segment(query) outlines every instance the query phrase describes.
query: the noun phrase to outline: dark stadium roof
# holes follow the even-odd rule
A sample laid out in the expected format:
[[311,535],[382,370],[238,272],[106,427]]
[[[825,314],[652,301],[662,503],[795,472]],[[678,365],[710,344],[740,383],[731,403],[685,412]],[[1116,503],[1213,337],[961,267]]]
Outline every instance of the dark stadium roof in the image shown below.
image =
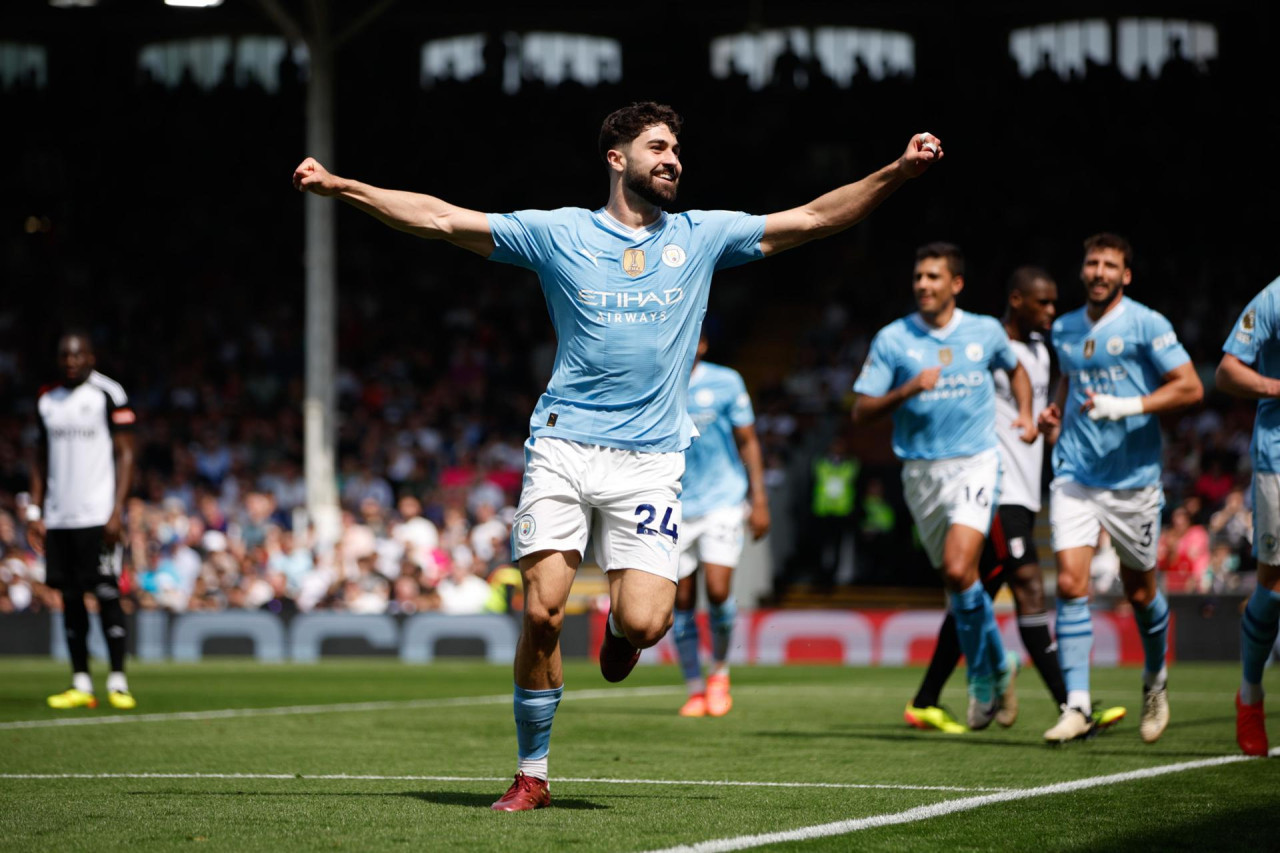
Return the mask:
[[55,44],[71,39],[112,38],[124,44],[216,33],[264,33],[280,31],[271,10],[276,7],[302,23],[313,5],[329,8],[336,32],[366,22],[368,34],[417,32],[426,38],[493,28],[554,30],[602,34],[624,39],[649,39],[700,31],[710,34],[733,32],[756,27],[801,26],[836,24],[891,28],[920,33],[931,30],[953,34],[959,29],[1020,26],[1057,20],[1142,16],[1204,20],[1227,26],[1258,27],[1268,5],[1228,0],[1212,3],[1183,0],[1112,2],[989,2],[971,5],[925,0],[909,4],[879,0],[855,3],[836,3],[813,0],[699,0],[683,3],[667,2],[639,13],[634,6],[545,0],[536,4],[521,2],[451,4],[446,14],[438,4],[412,0],[330,0],[326,3],[310,3],[299,0],[225,0],[221,6],[208,9],[171,8],[159,0],[100,0],[91,8],[53,8],[47,0],[7,0],[0,4],[0,39]]

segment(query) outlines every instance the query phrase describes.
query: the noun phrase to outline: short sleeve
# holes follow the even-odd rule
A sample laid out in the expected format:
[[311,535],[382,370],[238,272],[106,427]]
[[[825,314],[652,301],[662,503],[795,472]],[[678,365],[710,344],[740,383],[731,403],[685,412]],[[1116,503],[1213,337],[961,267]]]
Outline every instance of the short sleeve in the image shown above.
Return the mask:
[[550,254],[552,215],[551,211],[535,210],[526,210],[505,214],[486,214],[495,247],[490,260],[536,270]]
[[886,331],[882,330],[874,338],[867,358],[853,387],[855,393],[873,397],[884,396],[892,387],[894,368],[890,349],[885,339]]
[[104,391],[106,402],[106,414],[109,431],[113,433],[134,431],[136,423],[136,415],[126,396],[121,389],[118,393]]
[[699,241],[705,246],[715,251],[718,259],[715,266],[718,271],[760,259],[764,257],[760,244],[764,234],[765,216],[729,211],[703,211],[697,224]]
[[1268,287],[1256,296],[1246,307],[1240,316],[1223,346],[1223,351],[1234,356],[1246,364],[1252,364],[1256,361],[1264,342],[1276,336],[1277,308],[1274,287]]
[[1189,355],[1178,339],[1170,322],[1162,315],[1153,311],[1149,315],[1144,327],[1144,344],[1148,349],[1153,362],[1160,374],[1164,375],[1190,361]]
[[997,322],[993,324],[991,342],[991,368],[1013,371],[1019,363],[1017,355],[1010,344],[1008,336],[1003,327]]
[[728,416],[731,423],[734,427],[742,427],[754,425],[755,420],[754,413],[750,398],[741,375],[735,372],[732,376],[733,382],[733,397],[728,407]]

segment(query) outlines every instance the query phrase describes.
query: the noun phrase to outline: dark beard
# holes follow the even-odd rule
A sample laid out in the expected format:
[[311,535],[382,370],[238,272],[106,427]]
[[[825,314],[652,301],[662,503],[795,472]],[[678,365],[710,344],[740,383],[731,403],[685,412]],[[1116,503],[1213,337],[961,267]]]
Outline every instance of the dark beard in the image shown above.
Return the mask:
[[650,175],[628,172],[625,183],[626,187],[648,203],[660,208],[674,201],[677,194],[678,180],[669,185],[659,182]]

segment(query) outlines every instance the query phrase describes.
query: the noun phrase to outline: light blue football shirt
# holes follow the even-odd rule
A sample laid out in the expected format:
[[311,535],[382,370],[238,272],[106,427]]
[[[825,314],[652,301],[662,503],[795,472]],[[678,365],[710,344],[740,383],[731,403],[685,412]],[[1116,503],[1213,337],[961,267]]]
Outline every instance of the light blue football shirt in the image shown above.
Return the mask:
[[1165,316],[1126,297],[1095,324],[1082,307],[1055,320],[1051,331],[1062,374],[1070,380],[1060,436],[1052,454],[1055,475],[1093,488],[1128,489],[1157,485],[1161,480],[1161,436],[1158,418],[1147,413],[1118,420],[1091,420],[1080,408],[1088,400],[1087,391],[1121,397],[1146,396],[1163,384],[1164,376],[1190,359]]
[[699,517],[719,508],[743,503],[748,491],[749,482],[733,433],[734,428],[753,425],[755,419],[751,402],[741,375],[731,368],[703,361],[694,366],[688,390],[688,412],[700,435],[685,452],[685,471],[682,481],[682,512],[685,519]]
[[879,397],[900,386],[926,368],[940,365],[942,370],[935,388],[907,399],[893,414],[893,450],[900,459],[944,459],[969,456],[997,447],[993,370],[1013,370],[1019,362],[1002,325],[993,317],[965,312],[957,307],[950,322],[940,330],[929,326],[916,313],[897,320],[880,330],[874,338],[867,359],[852,389],[858,394]]
[[726,211],[689,211],[677,214],[665,213],[648,228],[630,229],[602,210],[566,208],[550,211],[531,210],[487,216],[496,247],[490,259],[524,267],[538,274],[558,342],[552,376],[531,417],[531,434],[536,437],[556,437],[597,445],[654,452],[677,452],[688,446],[695,430],[686,409],[686,391],[714,272],[763,257],[760,246],[766,217]]
[[[1267,377],[1280,379],[1280,277],[1259,292],[1244,310],[1223,348],[1224,352],[1229,353]],[[1280,398],[1259,399],[1252,441],[1252,459],[1254,470],[1269,473],[1280,473]]]

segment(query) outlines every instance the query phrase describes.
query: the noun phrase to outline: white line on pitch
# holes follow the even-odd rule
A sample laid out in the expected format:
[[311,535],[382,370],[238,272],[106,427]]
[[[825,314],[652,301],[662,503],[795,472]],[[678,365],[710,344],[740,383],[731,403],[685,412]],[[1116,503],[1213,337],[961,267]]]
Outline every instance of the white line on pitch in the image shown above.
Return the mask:
[[[460,706],[499,705],[512,703],[512,693],[499,695],[413,700],[402,700],[316,705],[304,705],[127,715],[72,717],[53,719],[0,722],[0,730],[119,724],[128,723],[182,721],[374,711],[427,709]],[[646,687],[567,691],[564,698],[572,700],[637,697],[683,694],[684,686],[654,686]]]
[[[52,773],[48,774],[0,774],[0,779],[9,780],[111,779],[242,780],[369,781],[506,782],[510,777],[414,775],[291,774],[249,773]],[[592,784],[786,788],[866,789],[953,792],[1002,792],[1010,789],[991,787],[927,786],[898,784],[795,782],[703,780],[584,778],[556,778],[552,779],[556,785],[569,783]]]
[[[900,812],[810,826],[792,830],[746,836],[729,837],[662,849],[650,853],[724,853],[758,847],[848,834],[866,829],[917,822],[991,805],[1146,779],[1197,769],[1254,760],[1249,756],[1233,755],[1174,764],[1076,780],[1033,788],[1008,790],[974,797],[966,797],[914,808]],[[1270,751],[1272,757],[1280,755],[1280,747]]]
[[[512,693],[498,695],[411,700],[397,700],[334,704],[285,706],[144,714],[71,717],[52,719],[0,722],[0,730],[51,728],[150,722],[192,721],[256,717],[399,710],[408,710],[509,704],[512,700]],[[680,685],[566,691],[564,698],[571,701],[582,700],[677,695],[683,695],[685,688]],[[735,688],[740,692],[754,694],[760,693],[785,692],[792,696],[804,693],[806,689],[777,685],[760,685]],[[887,688],[852,688],[854,693],[885,693]],[[839,686],[821,689],[826,694]]]

